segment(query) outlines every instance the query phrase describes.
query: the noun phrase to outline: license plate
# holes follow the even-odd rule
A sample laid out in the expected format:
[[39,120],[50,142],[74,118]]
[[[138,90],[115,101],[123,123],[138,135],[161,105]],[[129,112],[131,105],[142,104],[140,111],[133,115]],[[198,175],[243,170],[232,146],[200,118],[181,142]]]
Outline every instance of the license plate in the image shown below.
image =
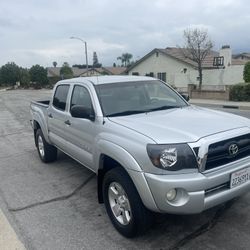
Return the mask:
[[231,175],[230,188],[233,188],[241,185],[249,181],[250,181],[250,167],[249,167],[233,173]]

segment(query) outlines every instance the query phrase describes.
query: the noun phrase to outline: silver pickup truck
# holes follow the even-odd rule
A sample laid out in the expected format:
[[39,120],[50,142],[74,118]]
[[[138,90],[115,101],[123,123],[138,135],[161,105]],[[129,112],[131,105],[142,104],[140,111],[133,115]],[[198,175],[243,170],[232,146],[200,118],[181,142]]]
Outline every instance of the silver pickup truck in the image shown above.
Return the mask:
[[162,81],[150,77],[130,76],[103,76],[95,77],[78,78],[60,81],[55,85],[51,101],[31,102],[31,111],[35,142],[40,157],[43,162],[50,162],[57,159],[57,149],[61,150],[97,174],[97,189],[99,202],[104,203],[108,214],[115,228],[123,235],[127,237],[133,237],[144,231],[150,224],[151,217],[150,211],[163,213],[184,214],[198,213],[222,203],[242,194],[250,189],[250,120],[242,117],[190,105],[186,99]]

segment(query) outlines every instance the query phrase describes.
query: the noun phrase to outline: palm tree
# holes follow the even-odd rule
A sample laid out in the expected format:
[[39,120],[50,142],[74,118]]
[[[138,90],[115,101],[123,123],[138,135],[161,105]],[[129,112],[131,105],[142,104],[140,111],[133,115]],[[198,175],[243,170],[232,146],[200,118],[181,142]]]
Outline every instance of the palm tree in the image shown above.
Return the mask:
[[123,66],[127,67],[130,63],[131,58],[132,60],[133,55],[129,53],[123,53],[121,56],[117,57],[117,60],[121,60],[122,66]]

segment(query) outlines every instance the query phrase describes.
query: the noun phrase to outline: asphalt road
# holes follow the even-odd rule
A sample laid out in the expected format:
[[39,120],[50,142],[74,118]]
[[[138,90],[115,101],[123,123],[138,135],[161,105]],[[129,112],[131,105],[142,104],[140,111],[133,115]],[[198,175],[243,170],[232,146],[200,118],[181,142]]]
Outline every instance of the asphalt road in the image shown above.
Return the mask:
[[[31,100],[42,100],[50,96],[50,91],[42,90],[33,91],[29,90],[12,91],[0,92],[0,207],[20,239],[27,249],[51,249],[55,250],[70,249],[158,249],[250,249],[250,192],[236,200],[198,215],[187,216],[161,215],[156,216],[154,225],[145,235],[136,239],[126,239],[118,234],[109,221],[103,205],[98,205],[96,190],[96,177],[89,171],[62,153],[61,153],[57,162],[50,164],[44,164],[40,161],[34,145],[32,132],[29,122],[30,117],[29,110],[29,104]],[[250,111],[225,110],[231,112],[250,118]],[[0,250],[5,248],[1,245]]]

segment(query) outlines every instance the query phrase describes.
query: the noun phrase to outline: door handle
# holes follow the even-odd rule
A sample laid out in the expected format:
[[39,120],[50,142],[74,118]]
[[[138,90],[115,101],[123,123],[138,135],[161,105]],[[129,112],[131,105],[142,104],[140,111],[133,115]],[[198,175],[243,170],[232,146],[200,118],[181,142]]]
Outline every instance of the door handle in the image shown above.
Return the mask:
[[64,123],[68,125],[71,125],[71,122],[68,120],[67,119]]
[[49,118],[53,118],[53,116],[50,112],[48,115]]

